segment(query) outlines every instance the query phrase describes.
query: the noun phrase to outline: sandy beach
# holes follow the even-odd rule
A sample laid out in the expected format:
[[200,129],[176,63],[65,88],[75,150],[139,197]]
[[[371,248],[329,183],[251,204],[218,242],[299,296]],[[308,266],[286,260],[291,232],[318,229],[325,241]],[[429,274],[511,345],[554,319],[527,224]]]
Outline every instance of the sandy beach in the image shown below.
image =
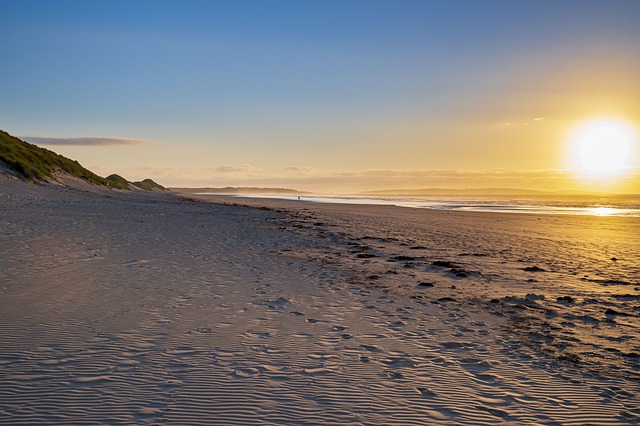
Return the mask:
[[633,236],[640,235],[640,219],[631,217],[512,214],[440,211],[386,206],[350,205],[296,202],[273,199],[255,199],[201,195],[217,202],[271,209],[287,214],[286,222],[282,226],[310,239],[321,239],[316,249],[307,249],[303,256],[340,269],[354,282],[367,287],[424,301],[472,306],[507,316],[524,341],[558,358],[611,374],[639,378],[640,336],[637,332],[640,292],[640,242]]
[[11,178],[1,178],[0,191],[0,424],[174,424],[178,425],[319,424],[362,425],[439,424],[637,424],[640,420],[639,352],[640,219],[443,212],[388,207],[336,205],[258,199],[182,196],[160,192],[148,193],[30,184]]

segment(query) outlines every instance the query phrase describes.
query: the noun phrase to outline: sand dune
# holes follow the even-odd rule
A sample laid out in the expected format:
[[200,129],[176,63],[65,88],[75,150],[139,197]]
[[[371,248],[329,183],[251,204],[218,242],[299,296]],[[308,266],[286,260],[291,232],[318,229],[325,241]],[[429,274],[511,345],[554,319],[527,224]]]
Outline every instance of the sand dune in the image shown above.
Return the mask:
[[[528,331],[515,327],[509,309],[532,312],[527,327],[543,327],[533,320],[541,317],[551,325],[567,318],[565,302],[557,302],[550,285],[570,274],[558,262],[556,248],[566,245],[577,270],[590,276],[586,282],[577,274],[573,283],[614,292],[631,278],[614,268],[583,263],[582,258],[619,257],[616,265],[637,269],[633,244],[600,256],[596,248],[586,253],[566,242],[572,228],[560,223],[549,231],[558,237],[547,247],[532,246],[531,228],[500,215],[501,224],[489,227],[497,216],[431,214],[428,228],[396,209],[390,214],[349,207],[310,208],[305,203],[270,206],[280,211],[181,200],[168,194],[126,194],[110,190],[91,192],[0,180],[0,424],[361,424],[636,424],[640,419],[639,387],[632,364],[617,364],[622,374],[602,361],[600,370],[560,360],[522,342]],[[637,350],[636,316],[615,316],[615,327],[593,312],[599,333],[626,341],[623,351]],[[635,315],[633,302],[612,294],[616,309]],[[435,260],[454,262],[468,275],[460,278],[447,267],[432,265]],[[556,311],[556,317],[540,316],[534,304]],[[581,328],[564,325],[557,332],[563,336],[572,328],[582,340]],[[600,239],[597,230],[583,245],[589,247]],[[528,272],[522,268],[535,264],[546,271]],[[479,301],[500,298],[494,309]],[[545,299],[526,297],[525,291],[545,294]],[[603,227],[607,235],[628,229]],[[633,286],[624,291],[635,295]]]

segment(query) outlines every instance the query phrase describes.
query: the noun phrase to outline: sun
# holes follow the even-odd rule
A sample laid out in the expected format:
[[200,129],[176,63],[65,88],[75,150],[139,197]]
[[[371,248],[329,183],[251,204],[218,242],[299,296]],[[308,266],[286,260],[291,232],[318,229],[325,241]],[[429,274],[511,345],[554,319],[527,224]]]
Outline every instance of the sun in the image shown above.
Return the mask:
[[619,172],[630,167],[632,162],[632,152],[633,136],[630,126],[620,120],[594,120],[582,125],[574,135],[574,161],[579,170],[595,175],[601,174],[605,175]]
[[618,170],[624,168],[627,164],[630,148],[630,142],[628,137],[620,128],[609,125],[597,125],[590,129],[583,135],[579,141],[578,153],[580,162],[583,169],[594,172],[609,172]]

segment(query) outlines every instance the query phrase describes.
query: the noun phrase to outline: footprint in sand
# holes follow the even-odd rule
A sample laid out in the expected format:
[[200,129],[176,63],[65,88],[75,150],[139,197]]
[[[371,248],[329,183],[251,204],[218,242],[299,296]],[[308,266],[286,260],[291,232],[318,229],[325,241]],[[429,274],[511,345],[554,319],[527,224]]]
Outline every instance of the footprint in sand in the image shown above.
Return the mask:
[[238,368],[240,369],[236,369],[230,374],[234,377],[239,378],[248,378],[260,373],[260,370],[256,368]]
[[435,397],[436,395],[437,394],[425,387],[415,387],[416,391],[421,395],[425,397]]
[[370,352],[378,353],[381,352],[381,349],[376,346],[372,345],[361,344],[360,347]]
[[273,300],[261,301],[254,301],[253,304],[260,306],[266,306],[270,309],[277,310],[282,309],[288,305],[293,304],[293,301],[289,298],[281,296]]
[[417,365],[409,358],[404,356],[398,357],[392,357],[381,360],[380,362],[385,365],[389,368],[393,369],[400,368],[413,368]]
[[243,333],[246,337],[257,338],[263,339],[266,338],[272,337],[271,333],[267,331],[263,332],[258,332],[251,330],[249,330]]
[[489,362],[485,360],[482,360],[474,358],[465,358],[460,361],[460,366],[469,372],[474,374],[477,373],[483,373],[493,368],[493,365]]

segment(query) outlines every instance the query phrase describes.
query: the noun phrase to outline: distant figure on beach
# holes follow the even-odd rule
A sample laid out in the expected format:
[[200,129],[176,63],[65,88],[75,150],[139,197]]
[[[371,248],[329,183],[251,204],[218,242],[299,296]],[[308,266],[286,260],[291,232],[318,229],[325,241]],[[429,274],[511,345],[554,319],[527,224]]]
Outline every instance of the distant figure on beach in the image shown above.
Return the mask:
[[298,196],[298,200],[300,200],[300,196]]

